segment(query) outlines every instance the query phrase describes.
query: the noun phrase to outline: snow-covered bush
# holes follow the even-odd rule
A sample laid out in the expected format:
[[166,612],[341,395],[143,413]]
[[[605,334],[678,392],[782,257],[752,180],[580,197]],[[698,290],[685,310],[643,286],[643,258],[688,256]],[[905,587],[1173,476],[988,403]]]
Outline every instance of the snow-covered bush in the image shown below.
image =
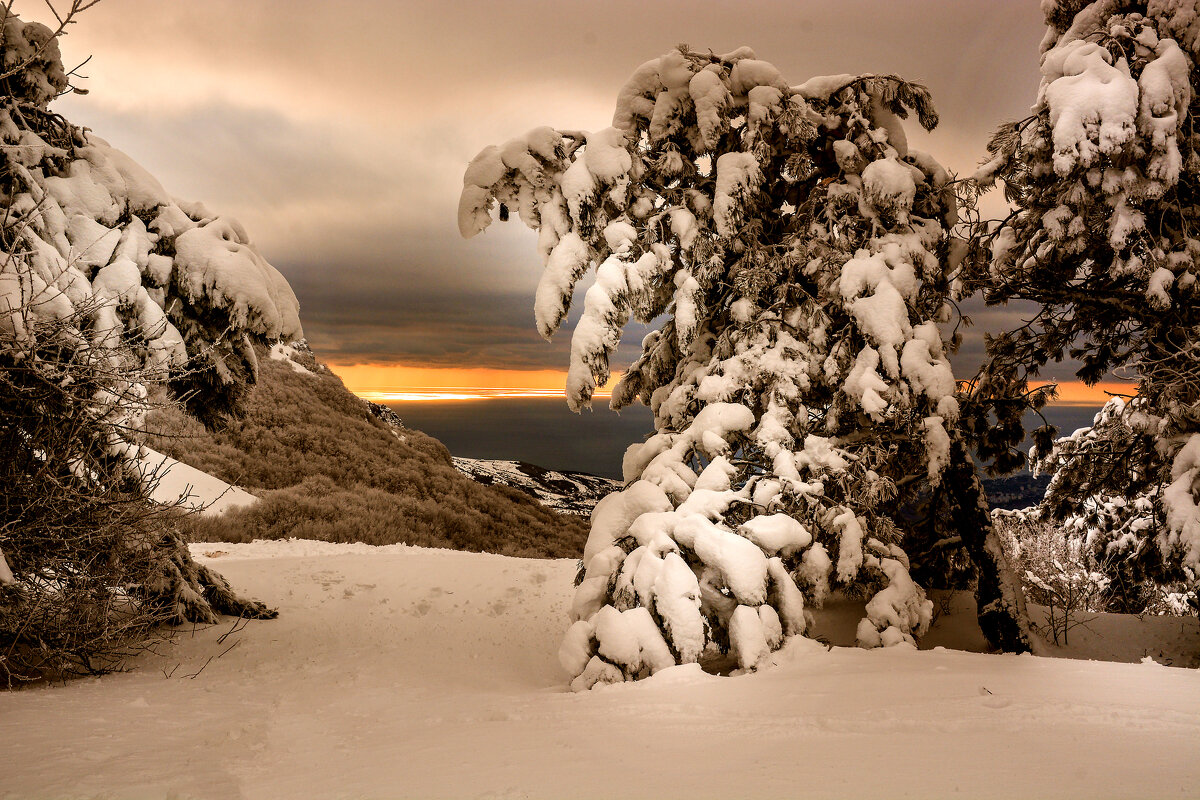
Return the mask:
[[[236,598],[220,576],[194,564],[176,530],[147,508],[146,488],[134,468],[139,451],[128,435],[138,427],[151,386],[165,382],[210,422],[233,408],[256,370],[252,340],[285,339],[300,335],[297,300],[283,277],[258,254],[237,222],[209,214],[201,205],[175,201],[133,160],[49,110],[47,104],[68,86],[57,48],[57,33],[40,24],[24,22],[4,8],[2,55],[4,95],[0,96],[0,244],[0,433],[5,445],[4,519],[0,520],[0,647],[11,671],[17,652],[34,653],[54,639],[55,620],[87,618],[105,631],[129,610],[116,607],[113,596],[154,608],[155,619],[211,620],[221,610],[263,617],[274,612]],[[112,666],[85,642],[76,649],[63,644],[42,667],[61,670],[67,655],[87,669]],[[91,598],[79,607],[54,607],[55,598]],[[73,4],[62,26],[85,4]]]
[[[873,592],[858,634],[863,647],[912,643],[929,625],[930,604],[910,577],[897,496],[940,483],[953,463],[968,470],[956,480],[959,509],[978,510],[979,486],[956,430],[958,402],[939,322],[950,318],[959,249],[948,234],[958,218],[952,179],[932,157],[908,147],[901,121],[912,110],[927,129],[937,122],[926,90],[892,76],[832,76],[794,86],[746,47],[725,55],[701,54],[682,47],[640,66],[619,94],[612,127],[593,133],[542,128],[479,153],[466,170],[458,223],[465,237],[484,231],[498,202],[501,220],[512,211],[538,232],[544,271],[535,299],[536,327],[549,338],[565,319],[576,285],[595,268],[572,339],[566,399],[578,411],[610,376],[610,359],[629,320],[660,322],[613,390],[612,408],[642,401],[654,411],[657,434],[629,448],[622,464],[627,487],[597,505],[561,658],[577,688],[632,678],[725,650],[747,671],[769,662],[771,651],[808,628],[806,610],[836,588]],[[1020,597],[991,595],[981,605],[1012,620]],[[974,552],[985,553],[985,513]],[[987,585],[1016,586],[1009,574]]]
[[[1040,304],[1036,319],[991,341],[981,395],[1009,396],[1051,360],[1069,356],[1083,362],[1077,377],[1092,384],[1117,369],[1138,380],[1136,401],[1113,400],[1091,428],[1053,444],[1052,429],[1038,431],[1037,446],[1043,469],[1057,473],[1047,501],[1050,512],[1087,532],[1088,545],[1116,558],[1117,569],[1129,579],[1183,577],[1194,585],[1200,565],[1200,264],[1200,135],[1195,132],[1200,25],[1195,3],[1166,0],[1118,3],[1044,0],[1049,27],[1042,49],[1042,82],[1032,116],[1000,129],[989,146],[991,157],[976,176],[985,183],[999,178],[1016,209],[991,236],[991,256],[978,277],[991,303],[1025,299]],[[986,433],[1013,436],[1020,430],[1010,425]]]
[[1082,615],[1106,610],[1107,605],[1104,593],[1111,583],[1105,572],[1106,564],[1097,562],[1094,552],[1087,546],[1083,538],[1043,519],[1036,510],[993,511],[1000,536],[1010,562],[1022,579],[1028,600],[1047,607],[1047,636],[1057,645],[1068,645],[1070,630],[1087,624],[1091,618]]
[[87,342],[87,334],[95,320],[95,302],[82,304],[69,314],[46,319],[36,306],[18,309],[22,334],[0,328],[0,453],[0,510],[0,682],[119,669],[128,657],[162,641],[157,631],[164,624],[214,620],[217,612],[253,617],[274,616],[265,606],[238,598],[221,576],[192,561],[182,534],[183,508],[151,502],[147,497],[160,476],[144,474],[127,439],[142,414],[155,406],[146,391],[166,377],[138,366],[137,344],[124,337]]
[[1166,594],[1195,592],[1196,571],[1169,524],[1169,485],[1165,472],[1166,467],[1157,435],[1163,420],[1153,413],[1146,397],[1113,397],[1094,418],[1093,424],[1055,441],[1051,450],[1037,460],[1037,468],[1053,475],[1042,504],[1043,514],[1059,523],[1067,536],[1078,539],[1109,578],[1105,594],[1109,610],[1136,613],[1167,608]]

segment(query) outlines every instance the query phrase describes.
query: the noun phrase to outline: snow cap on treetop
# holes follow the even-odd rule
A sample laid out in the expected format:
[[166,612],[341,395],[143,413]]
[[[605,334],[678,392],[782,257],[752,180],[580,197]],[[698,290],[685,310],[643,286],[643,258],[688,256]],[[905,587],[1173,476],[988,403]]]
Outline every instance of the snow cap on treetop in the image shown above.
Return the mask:
[[5,73],[16,71],[8,79],[8,89],[16,99],[29,103],[41,109],[65,90],[69,82],[63,67],[56,35],[46,26],[37,22],[24,22],[10,10],[6,8],[3,24],[3,57],[2,68]]

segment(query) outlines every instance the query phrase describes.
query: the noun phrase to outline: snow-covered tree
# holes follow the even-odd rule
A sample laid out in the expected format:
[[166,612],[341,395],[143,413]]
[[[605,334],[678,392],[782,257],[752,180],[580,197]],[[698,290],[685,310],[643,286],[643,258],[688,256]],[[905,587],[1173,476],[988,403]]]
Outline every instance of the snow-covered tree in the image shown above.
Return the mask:
[[1200,563],[1200,308],[1200,135],[1194,131],[1200,38],[1200,11],[1192,0],[1156,0],[1116,3],[1042,0],[1048,26],[1041,57],[1042,82],[1032,116],[1000,129],[989,146],[991,157],[977,175],[983,181],[1002,180],[1015,210],[992,235],[988,269],[980,277],[990,301],[1029,300],[1039,304],[1037,315],[1026,326],[993,339],[981,394],[1003,397],[1050,362],[1068,356],[1083,362],[1076,375],[1091,384],[1115,370],[1138,379],[1136,400],[1114,399],[1090,428],[1052,445],[1052,430],[1040,431],[1037,444],[1043,467],[1056,471],[1047,509],[1085,527],[1101,561],[1120,565],[1122,575],[1183,576],[1195,582]]
[[937,121],[926,89],[891,76],[832,75],[791,87],[776,68],[745,48],[727,54],[697,53],[684,46],[640,66],[619,94],[612,127],[594,132],[542,128],[480,153],[467,168],[458,219],[463,236],[472,236],[513,210],[536,231],[544,270],[535,298],[536,327],[548,339],[565,319],[575,286],[595,267],[573,335],[566,393],[571,408],[580,410],[610,377],[610,359],[630,318],[658,325],[613,390],[613,409],[641,401],[653,410],[657,434],[629,448],[622,464],[626,486],[596,507],[561,659],[578,688],[636,677],[723,651],[747,671],[769,662],[771,652],[809,627],[806,606],[819,605],[833,587],[871,595],[857,637],[864,647],[913,643],[929,626],[931,605],[910,577],[899,505],[906,494],[951,479],[960,492],[951,515],[983,569],[986,630],[1009,649],[1027,647],[1015,577],[1003,571],[998,543],[987,544],[987,515],[970,458],[956,430],[956,387],[939,324],[951,317],[955,271],[962,252],[948,234],[958,219],[952,178],[932,157],[908,147],[901,120],[912,110],[927,129]]
[[[150,384],[167,383],[184,397],[189,407],[210,421],[235,408],[238,397],[255,375],[253,341],[299,337],[298,301],[282,276],[259,255],[238,223],[170,197],[160,184],[127,156],[48,109],[49,102],[70,88],[58,48],[58,34],[83,3],[73,3],[58,30],[24,22],[4,7],[0,109],[0,239],[4,252],[0,280],[0,438],[5,446],[4,518],[0,522],[0,642],[9,649],[37,639],[39,632],[28,605],[90,575],[126,575],[126,584],[89,583],[98,603],[91,612],[109,620],[112,592],[152,601],[166,619],[210,620],[218,610],[255,616],[273,614],[259,604],[241,601],[218,575],[193,563],[183,540],[168,527],[146,527],[145,489],[135,480],[139,449],[132,441]],[[66,543],[63,520],[77,518],[96,529]],[[145,565],[134,586],[127,571],[111,569],[126,558]]]
[[[1170,509],[1180,498],[1172,496],[1171,462],[1166,460],[1159,434],[1165,419],[1153,411],[1147,398],[1115,396],[1099,411],[1092,424],[1054,442],[1053,447],[1037,460],[1037,468],[1053,476],[1039,511],[1044,518],[1057,522],[1061,537],[1080,549],[1106,576],[1103,595],[1107,610],[1129,613],[1155,612],[1174,607],[1173,614],[1189,607],[1195,612],[1198,585],[1195,566],[1171,527]],[[1172,604],[1166,598],[1176,594],[1183,602]]]

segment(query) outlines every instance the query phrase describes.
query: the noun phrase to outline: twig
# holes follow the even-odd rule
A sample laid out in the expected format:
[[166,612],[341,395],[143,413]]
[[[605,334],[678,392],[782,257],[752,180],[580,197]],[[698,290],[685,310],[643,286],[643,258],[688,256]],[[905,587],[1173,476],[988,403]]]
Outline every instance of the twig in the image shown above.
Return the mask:
[[216,640],[218,644],[223,644],[229,636],[245,628],[248,624],[248,620],[244,616],[239,616],[234,622],[232,628],[223,634]]
[[201,674],[208,665],[215,658],[212,656],[210,656],[198,671],[190,675],[187,675],[186,677],[193,680]]

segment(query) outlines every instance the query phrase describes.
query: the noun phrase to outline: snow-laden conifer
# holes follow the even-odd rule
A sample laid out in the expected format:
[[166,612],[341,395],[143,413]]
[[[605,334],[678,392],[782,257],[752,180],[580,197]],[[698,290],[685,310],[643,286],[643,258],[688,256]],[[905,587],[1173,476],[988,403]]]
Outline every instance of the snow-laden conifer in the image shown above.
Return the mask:
[[1041,305],[1031,324],[993,340],[982,393],[1001,395],[1054,360],[1070,356],[1083,362],[1077,376],[1090,384],[1117,370],[1137,379],[1137,398],[1112,400],[1090,427],[1051,445],[1051,432],[1041,432],[1039,446],[1042,467],[1056,473],[1047,500],[1049,510],[1086,534],[1099,562],[1113,565],[1116,591],[1136,576],[1196,580],[1200,557],[1200,316],[1197,312],[1200,270],[1200,137],[1195,132],[1200,23],[1195,2],[1168,0],[1120,3],[1043,1],[1049,27],[1042,48],[1042,82],[1032,116],[998,130],[979,179],[1000,179],[1015,209],[993,235],[987,275],[982,276],[990,301],[1031,300]]
[[3,142],[5,262],[0,269],[0,330],[21,340],[35,319],[69,319],[80,309],[88,308],[80,342],[112,346],[125,336],[136,338],[139,367],[154,373],[175,372],[184,383],[176,386],[193,411],[211,421],[230,410],[257,372],[252,337],[268,340],[293,339],[301,335],[297,299],[282,275],[261,256],[238,221],[211,212],[202,204],[173,199],[155,179],[128,156],[48,109],[49,102],[69,87],[55,36],[45,25],[24,22],[9,12],[4,19],[3,59],[8,93],[0,98],[0,138]]
[[[264,605],[239,598],[220,575],[192,561],[174,518],[151,505],[135,439],[151,386],[167,384],[208,422],[232,410],[257,373],[253,342],[299,337],[298,302],[284,278],[261,257],[237,221],[212,214],[201,205],[172,199],[156,180],[124,154],[48,109],[49,102],[71,88],[60,58],[56,31],[18,18],[8,6],[4,10],[0,87],[0,245],[0,442],[5,460],[0,502],[7,516],[0,523],[0,677],[27,677],[48,672],[111,670],[155,622],[212,621],[220,611],[251,617],[274,616]],[[62,18],[59,32],[84,5],[76,2]]]
[[953,458],[959,407],[939,323],[951,316],[956,264],[949,234],[958,217],[951,177],[932,157],[909,148],[900,121],[913,111],[926,129],[937,123],[926,89],[891,76],[836,76],[792,86],[747,47],[725,55],[700,54],[683,46],[639,67],[619,93],[612,127],[598,132],[542,129],[479,153],[466,171],[458,221],[463,236],[472,236],[512,210],[537,231],[544,268],[535,306],[537,328],[547,338],[561,325],[578,282],[595,268],[573,336],[566,390],[569,405],[579,411],[610,377],[610,359],[630,318],[659,323],[613,389],[612,408],[639,401],[653,409],[657,434],[629,448],[622,463],[626,487],[597,504],[561,660],[579,689],[727,652],[744,671],[760,668],[789,637],[805,633],[809,624],[805,606],[821,603],[831,586],[873,594],[858,636],[863,647],[912,643],[930,624],[931,605],[909,576],[897,496],[939,483]]

